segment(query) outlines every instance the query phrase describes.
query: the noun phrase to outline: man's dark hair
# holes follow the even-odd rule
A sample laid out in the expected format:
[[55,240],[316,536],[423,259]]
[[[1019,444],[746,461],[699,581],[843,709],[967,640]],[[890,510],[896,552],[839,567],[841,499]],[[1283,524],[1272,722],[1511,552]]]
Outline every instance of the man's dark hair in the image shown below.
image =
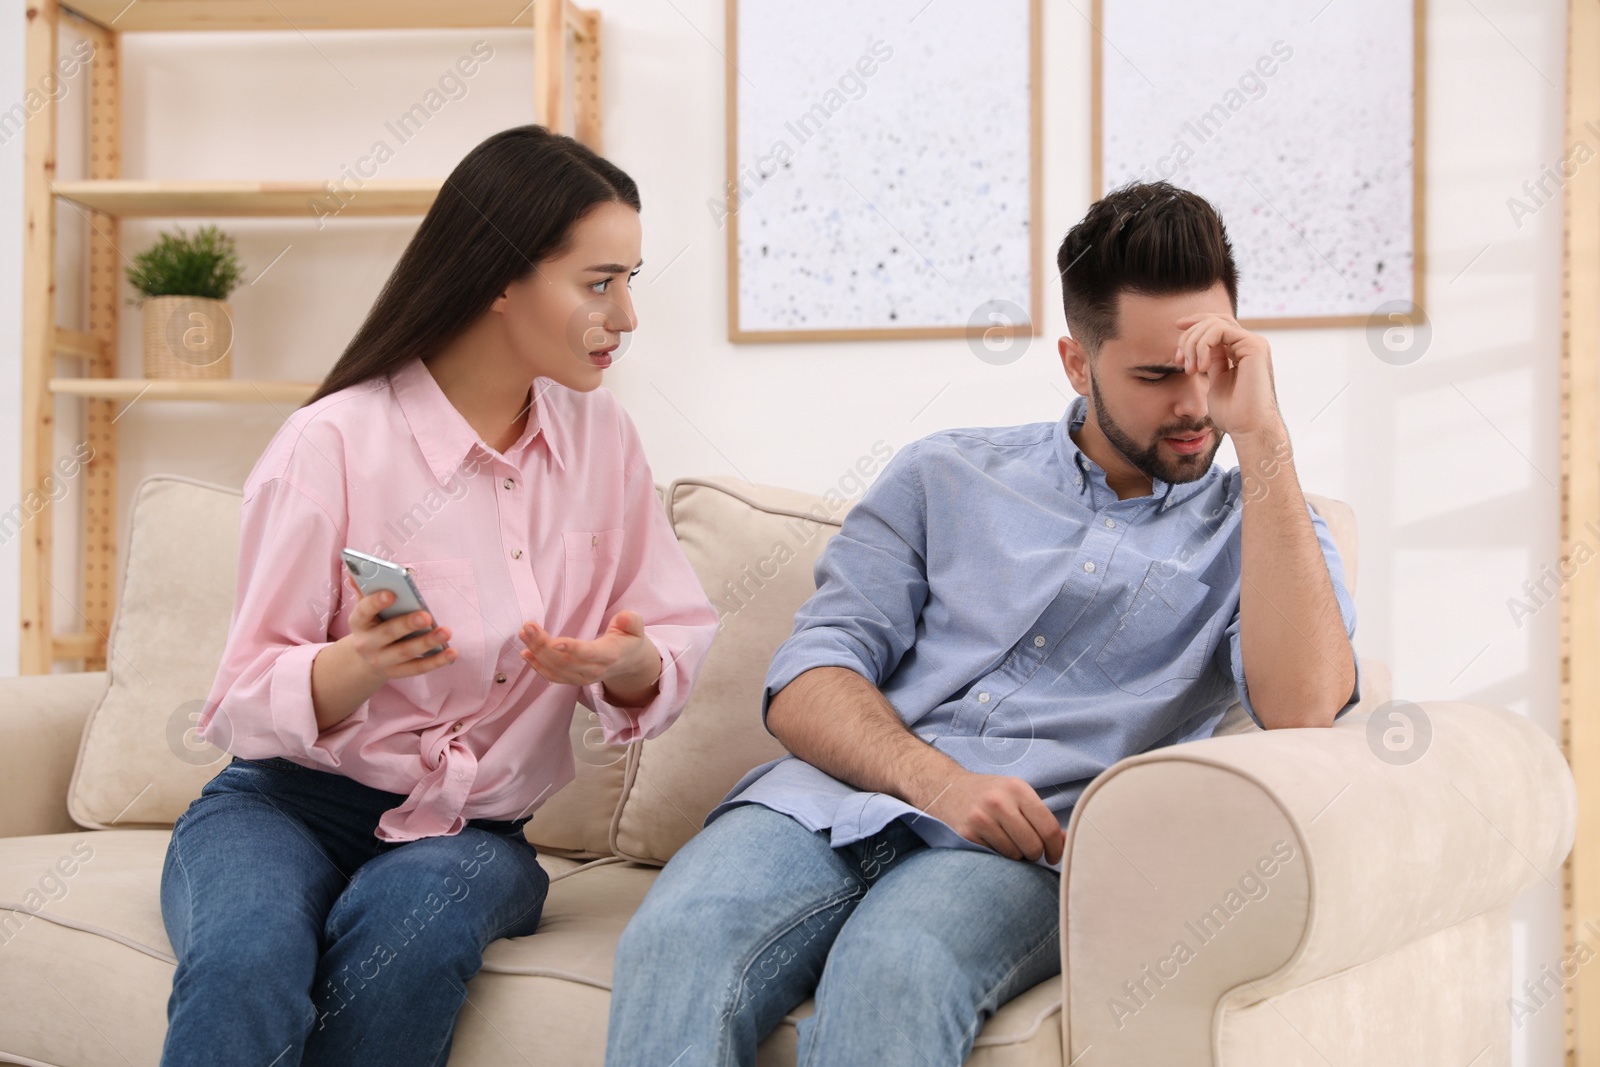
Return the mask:
[[1093,358],[1104,342],[1117,336],[1117,294],[1127,291],[1156,296],[1207,290],[1220,280],[1237,312],[1237,270],[1225,228],[1215,208],[1203,197],[1165,182],[1123,185],[1093,204],[1084,218],[1068,232],[1058,251],[1057,262],[1062,284],[1064,309],[1070,333]]

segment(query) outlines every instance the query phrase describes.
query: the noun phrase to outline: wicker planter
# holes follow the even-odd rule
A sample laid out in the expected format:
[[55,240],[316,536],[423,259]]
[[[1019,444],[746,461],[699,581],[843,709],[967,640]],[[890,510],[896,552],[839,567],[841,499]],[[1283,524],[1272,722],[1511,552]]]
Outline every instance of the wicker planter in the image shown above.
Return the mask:
[[202,297],[180,296],[160,296],[146,299],[143,304],[143,360],[145,377],[165,379],[228,379],[231,375],[231,353],[233,338],[231,311],[227,302]]

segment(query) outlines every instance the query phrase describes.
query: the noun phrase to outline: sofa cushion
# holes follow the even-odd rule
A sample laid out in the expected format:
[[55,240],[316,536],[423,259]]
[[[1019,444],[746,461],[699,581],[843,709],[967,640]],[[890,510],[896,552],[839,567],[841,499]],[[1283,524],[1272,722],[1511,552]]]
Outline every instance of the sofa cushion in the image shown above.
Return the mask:
[[658,737],[636,744],[610,847],[618,855],[643,863],[663,864],[701,828],[706,815],[748,769],[787,753],[765,727],[759,714],[763,683],[771,656],[792,631],[795,612],[814,591],[813,564],[849,509],[819,496],[724,478],[680,479],[668,491],[668,508],[678,540],[719,614],[719,629],[680,720]]
[[611,855],[610,840],[616,811],[622,795],[630,751],[627,745],[607,745],[598,714],[579,704],[575,706],[569,734],[575,762],[575,779],[547,798],[534,813],[523,834],[545,854],[584,859]]
[[68,809],[78,824],[99,828],[114,826],[170,826],[213,776],[227,764],[227,754],[198,738],[194,730],[223,653],[233,607],[240,529],[241,495],[237,490],[176,477],[146,478],[135,491],[126,566],[107,648],[108,688],[87,722],[68,796]]
[[[0,1061],[12,1057],[69,1067],[114,1063],[155,1064],[166,1029],[165,1008],[175,963],[160,914],[159,883],[169,830],[114,830],[0,840],[0,946],[6,966],[0,969]],[[658,873],[656,869],[610,858],[582,865],[570,859],[540,855],[553,880],[538,930],[533,936],[494,942],[485,954],[483,971],[470,983],[450,1060],[455,1065],[602,1064],[616,941]],[[1062,980],[1057,976],[1016,998],[988,1020],[967,1063],[987,1067],[1060,1066]],[[812,1012],[810,1000],[798,1006],[763,1043],[758,1060],[763,1066],[794,1063],[795,1022]]]

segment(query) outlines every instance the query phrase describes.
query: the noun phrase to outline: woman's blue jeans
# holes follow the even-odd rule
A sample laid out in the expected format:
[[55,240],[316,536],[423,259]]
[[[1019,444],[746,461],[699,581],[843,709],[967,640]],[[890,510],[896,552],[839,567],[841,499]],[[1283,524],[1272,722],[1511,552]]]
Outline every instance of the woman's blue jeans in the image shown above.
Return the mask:
[[442,1067],[448,1059],[455,1022],[486,945],[498,938],[533,934],[550,884],[522,830],[525,821],[472,820],[459,834],[394,843],[373,836],[380,815],[407,798],[283,759],[233,759],[176,821],[160,882],[162,914],[178,963],[168,1007],[169,1028],[161,1062],[165,1066],[413,1065]]
[[798,1024],[799,1067],[846,1065],[960,1067],[986,1019],[1007,1001],[1059,972],[1059,875],[1048,868],[984,851],[929,847],[901,820],[853,845],[832,848],[828,831],[812,832],[787,815],[750,802],[729,810],[687,843],[665,867],[628,925],[617,949],[606,1061],[607,1067],[686,1067],[756,1063],[756,1046],[787,1014],[814,992],[816,1012]]

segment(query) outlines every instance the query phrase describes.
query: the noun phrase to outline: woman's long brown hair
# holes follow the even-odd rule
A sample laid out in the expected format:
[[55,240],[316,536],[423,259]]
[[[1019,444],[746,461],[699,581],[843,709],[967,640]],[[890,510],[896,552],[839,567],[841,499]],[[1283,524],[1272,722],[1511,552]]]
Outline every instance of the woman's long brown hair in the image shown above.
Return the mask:
[[350,386],[383,376],[414,359],[435,355],[486,312],[511,282],[527,276],[539,263],[563,251],[574,223],[600,202],[621,202],[638,211],[641,204],[636,184],[625,172],[577,141],[533,124],[498,132],[474,148],[451,172],[356,334],[307,404]]

